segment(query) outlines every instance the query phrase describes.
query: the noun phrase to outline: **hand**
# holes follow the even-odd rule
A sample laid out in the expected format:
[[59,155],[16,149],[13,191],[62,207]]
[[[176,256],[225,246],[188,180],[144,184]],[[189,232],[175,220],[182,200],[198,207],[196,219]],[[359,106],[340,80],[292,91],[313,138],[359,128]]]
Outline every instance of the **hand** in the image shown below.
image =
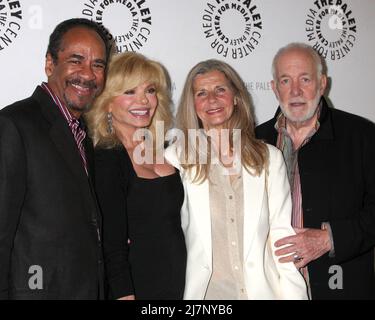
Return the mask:
[[118,300],[135,300],[135,295],[127,295],[129,296],[125,296],[117,299]]
[[[275,256],[285,256],[279,259],[279,262],[283,263],[290,262],[294,262],[297,268],[301,268],[305,266],[310,262],[318,258],[327,252],[331,250],[331,243],[328,230],[301,228],[294,228],[296,235],[285,237],[275,242],[275,247],[279,247],[287,245],[288,246],[275,251]],[[297,255],[299,259],[294,258]]]

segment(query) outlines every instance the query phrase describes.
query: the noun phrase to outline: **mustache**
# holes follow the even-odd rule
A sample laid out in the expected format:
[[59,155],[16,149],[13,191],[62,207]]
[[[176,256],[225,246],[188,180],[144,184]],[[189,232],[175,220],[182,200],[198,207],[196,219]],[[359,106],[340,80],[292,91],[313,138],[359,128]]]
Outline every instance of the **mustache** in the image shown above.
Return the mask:
[[73,78],[75,79],[70,79],[66,81],[67,84],[76,85],[82,86],[82,87],[90,89],[97,89],[97,85],[95,81],[93,80],[86,81],[79,78]]

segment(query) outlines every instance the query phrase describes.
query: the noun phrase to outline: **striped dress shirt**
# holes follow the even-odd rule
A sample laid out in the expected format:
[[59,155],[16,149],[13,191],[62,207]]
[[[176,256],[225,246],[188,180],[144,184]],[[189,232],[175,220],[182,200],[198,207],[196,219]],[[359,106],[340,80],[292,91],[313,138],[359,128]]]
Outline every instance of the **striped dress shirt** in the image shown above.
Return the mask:
[[83,141],[86,137],[86,133],[84,129],[83,129],[79,120],[71,115],[69,111],[62,101],[53,92],[49,87],[47,83],[43,82],[41,86],[50,96],[59,109],[63,116],[66,120],[72,133],[79,151],[86,174],[88,175],[87,162],[84,145],[83,146]]
[[[320,125],[318,120],[313,128],[309,133],[298,149],[294,148],[293,142],[286,128],[286,118],[281,112],[275,125],[275,128],[278,132],[277,142],[276,147],[282,151],[287,168],[287,172],[291,189],[292,203],[292,219],[291,223],[293,227],[302,228],[304,227],[303,213],[301,184],[298,163],[298,154],[300,149],[309,142],[312,136],[316,133]],[[306,266],[299,270],[304,277],[307,285],[310,298],[311,298],[311,290],[309,282],[309,276],[308,267]],[[320,113],[320,108],[317,112]]]

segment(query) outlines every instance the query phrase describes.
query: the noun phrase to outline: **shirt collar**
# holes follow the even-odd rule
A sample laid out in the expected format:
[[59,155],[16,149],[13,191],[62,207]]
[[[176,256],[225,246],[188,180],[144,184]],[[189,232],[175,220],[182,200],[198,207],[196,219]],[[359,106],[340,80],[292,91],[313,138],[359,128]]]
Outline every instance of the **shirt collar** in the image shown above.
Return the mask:
[[73,125],[74,123],[78,123],[78,127],[82,129],[84,126],[83,122],[79,119],[78,119],[71,115],[71,114],[66,106],[52,90],[48,85],[46,82],[42,82],[41,86],[50,96],[59,109],[63,116],[66,120],[68,122],[69,126]]
[[[283,134],[289,136],[289,134],[287,130],[287,123],[285,115],[281,112],[280,112],[276,119],[275,126],[274,126],[276,130],[279,134]],[[321,113],[322,106],[322,102],[320,102],[318,106],[318,110],[317,111],[318,115],[317,120],[314,127],[306,137],[307,139],[313,136],[318,130],[320,126],[320,122],[319,121]]]

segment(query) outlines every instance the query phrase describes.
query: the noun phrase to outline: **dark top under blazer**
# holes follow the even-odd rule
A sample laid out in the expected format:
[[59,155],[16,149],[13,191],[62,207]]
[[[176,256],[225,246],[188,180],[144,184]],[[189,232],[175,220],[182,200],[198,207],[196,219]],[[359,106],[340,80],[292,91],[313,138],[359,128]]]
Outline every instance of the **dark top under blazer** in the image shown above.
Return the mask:
[[[300,149],[298,156],[298,160],[302,192],[302,203],[304,215],[304,225],[308,228],[320,228],[322,222],[330,222],[333,234],[335,257],[331,258],[326,254],[308,265],[313,299],[363,299],[374,298],[374,259],[373,250],[375,242],[375,125],[371,122],[358,116],[342,111],[330,108],[323,97],[319,129],[309,142]],[[274,128],[279,109],[274,118],[256,128],[256,136],[275,146],[278,132]],[[330,290],[329,283],[331,279],[335,284],[335,277],[339,275],[337,265],[341,266],[343,273],[343,289]]]
[[[98,236],[101,226],[100,217],[91,181],[86,175],[75,140],[66,121],[50,97],[41,87],[37,87],[31,97],[0,110],[0,299],[96,299],[102,297],[103,277],[103,269],[101,243]],[[28,272],[34,264],[42,268],[42,289],[30,289],[29,281],[33,274]],[[87,137],[84,142],[89,168],[90,176],[92,176],[90,163],[93,159],[93,150],[91,140]]]

